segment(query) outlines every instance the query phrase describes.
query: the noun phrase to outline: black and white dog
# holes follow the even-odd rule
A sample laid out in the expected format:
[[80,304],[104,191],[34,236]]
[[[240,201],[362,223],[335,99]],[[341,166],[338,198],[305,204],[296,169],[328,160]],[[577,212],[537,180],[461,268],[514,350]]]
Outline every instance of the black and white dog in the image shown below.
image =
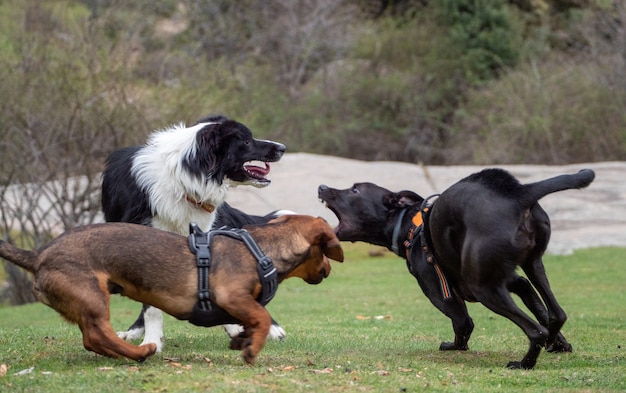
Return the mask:
[[[182,124],[153,133],[145,146],[135,146],[118,149],[108,157],[103,175],[102,192],[102,206],[106,222],[127,222],[147,225],[186,236],[189,231],[189,223],[195,221],[204,232],[210,230],[214,224],[221,226],[239,227],[246,224],[268,221],[282,213],[274,212],[264,217],[248,215],[226,204],[225,200],[229,189],[238,185],[267,186],[271,182],[266,177],[270,170],[269,162],[279,161],[286,149],[281,143],[253,138],[252,133],[245,125],[222,116],[209,116],[188,127]],[[145,331],[143,343],[156,343],[158,352],[162,351],[163,329],[162,311],[145,305],[138,319],[126,332],[117,333],[121,337],[128,340],[140,338]],[[275,324],[270,335],[275,338],[284,338],[284,330]],[[239,327],[235,325],[226,328],[230,335],[236,334]]]

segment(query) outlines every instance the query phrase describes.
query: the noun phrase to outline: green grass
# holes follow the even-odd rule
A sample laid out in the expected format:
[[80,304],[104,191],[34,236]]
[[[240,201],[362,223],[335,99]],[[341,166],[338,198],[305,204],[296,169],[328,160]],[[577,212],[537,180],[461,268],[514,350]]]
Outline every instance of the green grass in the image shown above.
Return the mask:
[[[54,311],[40,304],[0,309],[0,363],[9,366],[8,374],[0,379],[0,391],[53,392],[174,392],[178,391],[245,392],[352,392],[452,391],[461,392],[587,392],[626,391],[625,357],[626,353],[626,271],[624,264],[626,249],[604,248],[580,251],[570,256],[548,256],[545,262],[554,292],[570,317],[562,331],[575,348],[573,353],[559,354],[542,353],[534,370],[509,370],[504,367],[509,360],[521,360],[529,342],[518,327],[478,304],[468,305],[476,326],[467,352],[439,352],[439,342],[453,338],[449,320],[435,309],[424,296],[402,260],[389,254],[377,258],[366,256],[370,246],[345,244],[347,259],[344,264],[335,263],[330,278],[318,286],[310,286],[295,278],[284,282],[268,309],[288,332],[287,340],[268,342],[253,366],[245,366],[238,351],[228,350],[228,339],[221,328],[204,329],[166,317],[165,329],[166,341],[164,352],[140,364],[128,360],[103,358],[83,349],[79,329],[63,321]],[[126,327],[136,318],[140,304],[114,296],[111,321],[118,330]],[[14,374],[32,367],[33,372],[23,375]]]

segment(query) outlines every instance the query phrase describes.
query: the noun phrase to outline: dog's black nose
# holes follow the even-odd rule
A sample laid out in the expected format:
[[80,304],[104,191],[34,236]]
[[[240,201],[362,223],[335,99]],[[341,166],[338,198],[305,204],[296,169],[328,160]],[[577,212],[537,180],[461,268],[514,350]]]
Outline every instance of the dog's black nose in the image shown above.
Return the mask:
[[323,184],[318,187],[318,192],[323,192],[327,190],[328,190],[329,187]]

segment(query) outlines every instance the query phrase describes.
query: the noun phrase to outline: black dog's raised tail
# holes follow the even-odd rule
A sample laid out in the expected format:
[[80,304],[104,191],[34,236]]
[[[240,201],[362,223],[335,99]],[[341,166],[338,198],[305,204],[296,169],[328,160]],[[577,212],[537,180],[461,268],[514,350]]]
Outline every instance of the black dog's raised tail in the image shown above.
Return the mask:
[[35,273],[38,266],[36,255],[36,252],[32,251],[23,250],[12,245],[0,239],[0,257],[7,260],[12,263],[32,273]]
[[521,199],[522,205],[526,207],[529,207],[543,197],[552,193],[569,189],[578,189],[587,187],[595,178],[595,172],[590,169],[583,169],[575,174],[561,175],[537,182],[528,184],[524,186],[524,194]]

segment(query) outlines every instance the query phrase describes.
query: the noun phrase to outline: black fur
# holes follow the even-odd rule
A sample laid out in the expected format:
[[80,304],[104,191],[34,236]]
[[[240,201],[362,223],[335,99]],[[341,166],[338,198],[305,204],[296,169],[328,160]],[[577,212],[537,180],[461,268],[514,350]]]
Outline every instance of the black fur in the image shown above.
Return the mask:
[[105,169],[103,173],[103,180],[101,200],[105,221],[110,222],[125,222],[146,225],[151,225],[153,214],[150,205],[148,196],[145,190],[141,189],[131,174],[132,159],[141,147],[139,146],[132,146],[118,149],[111,153],[107,159]]
[[226,202],[224,202],[217,211],[217,216],[212,228],[228,227],[231,228],[240,228],[247,225],[253,225],[264,224],[273,219],[283,215],[278,211],[274,211],[266,215],[262,216],[248,214],[238,209],[233,207]]
[[267,157],[267,161],[277,161],[282,155],[285,149],[277,149],[276,145],[254,139],[250,130],[242,124],[232,120],[225,120],[219,123],[211,123],[202,128],[196,135],[197,151],[183,158],[183,164],[189,172],[201,177],[211,174],[205,181],[214,181],[221,185],[226,177],[238,182],[245,182],[248,176],[245,171],[241,170],[243,162],[258,160],[262,157]]
[[[493,311],[513,321],[525,332],[530,342],[529,350],[522,360],[508,363],[509,368],[533,368],[542,347],[555,352],[571,351],[571,346],[560,332],[567,316],[552,294],[541,259],[547,247],[550,235],[550,222],[547,214],[537,202],[542,196],[562,190],[585,187],[593,181],[595,174],[590,170],[584,170],[572,175],[562,175],[531,184],[521,184],[509,173],[500,169],[488,169],[464,178],[442,193],[431,208],[425,231],[438,265],[444,273],[451,290],[451,298],[445,301],[440,285],[439,277],[433,264],[427,262],[426,254],[419,244],[407,250],[404,243],[412,225],[411,219],[420,209],[423,198],[409,190],[395,193],[371,183],[357,183],[351,189],[339,190],[320,185],[318,195],[337,216],[340,222],[335,231],[340,240],[363,241],[387,247],[398,246],[398,255],[407,258],[407,266],[430,301],[452,321],[455,339],[441,344],[440,350],[467,350],[474,324],[464,303],[478,301]],[[511,293],[517,294],[540,323],[535,322],[517,307],[511,297]],[[519,265],[529,279],[517,275],[515,270]],[[394,235],[398,221],[400,226],[396,239]]]

